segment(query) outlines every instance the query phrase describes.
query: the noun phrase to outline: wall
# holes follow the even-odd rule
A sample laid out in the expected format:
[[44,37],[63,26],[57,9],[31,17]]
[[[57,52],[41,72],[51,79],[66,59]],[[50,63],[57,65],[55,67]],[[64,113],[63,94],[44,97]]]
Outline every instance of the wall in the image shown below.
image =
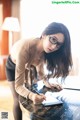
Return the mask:
[[[20,24],[20,0],[12,0],[12,5],[11,12],[11,16],[19,18],[18,19]],[[13,35],[13,44],[18,40],[21,38],[21,33],[19,32],[14,32]]]
[[[19,5],[20,1],[21,0],[0,0],[0,26],[1,26],[6,16],[7,17],[11,17],[9,16],[18,17],[19,20],[20,14],[20,7],[19,9],[20,3]],[[5,80],[6,79],[5,68],[6,60],[9,54],[9,35],[7,31],[2,31],[4,30],[0,29],[0,80]],[[20,32],[16,33],[13,33],[13,44],[18,40],[20,39]]]
[[[9,44],[8,37],[8,32],[6,31],[2,31],[4,30],[0,29],[0,80],[2,80],[6,79],[5,70],[5,66],[7,57],[9,53],[8,44]],[[5,0],[0,0],[0,21],[1,19],[0,23],[1,21],[0,25],[2,25],[3,21],[4,21],[5,17],[11,16],[11,0],[6,0],[6,3]]]
[[80,48],[80,39],[79,41],[80,35],[80,14],[79,16],[80,10],[80,4],[52,4],[51,0],[35,0],[35,2],[32,0],[21,0],[20,3],[20,8],[21,24],[21,36],[22,38],[35,37],[40,37],[40,36],[46,25],[47,25],[51,22],[55,21],[57,22],[61,22],[65,24],[68,28],[70,32],[71,38],[71,44],[72,50],[73,62],[74,66],[73,67],[72,74],[76,75],[80,75],[80,52],[79,54]]

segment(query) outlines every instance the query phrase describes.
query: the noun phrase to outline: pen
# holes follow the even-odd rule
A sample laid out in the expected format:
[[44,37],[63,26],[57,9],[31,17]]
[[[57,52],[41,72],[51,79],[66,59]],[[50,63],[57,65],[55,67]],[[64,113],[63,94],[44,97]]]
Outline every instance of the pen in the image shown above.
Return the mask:
[[34,92],[38,94],[39,95],[41,94],[37,91],[35,89]]

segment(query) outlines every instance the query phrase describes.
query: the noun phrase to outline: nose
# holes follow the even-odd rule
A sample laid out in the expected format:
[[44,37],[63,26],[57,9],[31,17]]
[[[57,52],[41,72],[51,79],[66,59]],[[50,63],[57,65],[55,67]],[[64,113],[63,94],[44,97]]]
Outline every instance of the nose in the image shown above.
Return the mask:
[[51,45],[51,50],[56,50],[57,46],[57,44],[53,44],[55,45]]

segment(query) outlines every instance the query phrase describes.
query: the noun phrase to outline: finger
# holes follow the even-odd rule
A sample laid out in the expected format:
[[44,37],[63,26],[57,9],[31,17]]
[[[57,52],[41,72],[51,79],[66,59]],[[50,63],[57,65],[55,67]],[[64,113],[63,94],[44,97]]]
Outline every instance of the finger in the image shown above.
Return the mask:
[[47,99],[42,98],[37,100],[36,99],[36,103],[41,103],[45,100]]
[[41,98],[42,100],[46,100],[46,96],[43,94],[41,94]]
[[62,90],[62,87],[59,85],[58,85],[55,87],[59,90]]
[[63,90],[61,89],[63,89],[61,85],[57,84],[51,84],[51,89]]
[[59,84],[51,84],[51,86],[55,87],[59,87],[61,88],[63,87]]

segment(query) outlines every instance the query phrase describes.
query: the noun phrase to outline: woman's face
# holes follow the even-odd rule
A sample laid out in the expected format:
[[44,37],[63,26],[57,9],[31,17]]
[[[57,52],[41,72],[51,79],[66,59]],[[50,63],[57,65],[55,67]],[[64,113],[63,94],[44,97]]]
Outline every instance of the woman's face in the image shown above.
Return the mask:
[[46,53],[50,53],[56,51],[57,50],[63,45],[64,41],[64,35],[61,33],[56,33],[58,34],[46,35],[42,36],[43,40],[43,48]]

